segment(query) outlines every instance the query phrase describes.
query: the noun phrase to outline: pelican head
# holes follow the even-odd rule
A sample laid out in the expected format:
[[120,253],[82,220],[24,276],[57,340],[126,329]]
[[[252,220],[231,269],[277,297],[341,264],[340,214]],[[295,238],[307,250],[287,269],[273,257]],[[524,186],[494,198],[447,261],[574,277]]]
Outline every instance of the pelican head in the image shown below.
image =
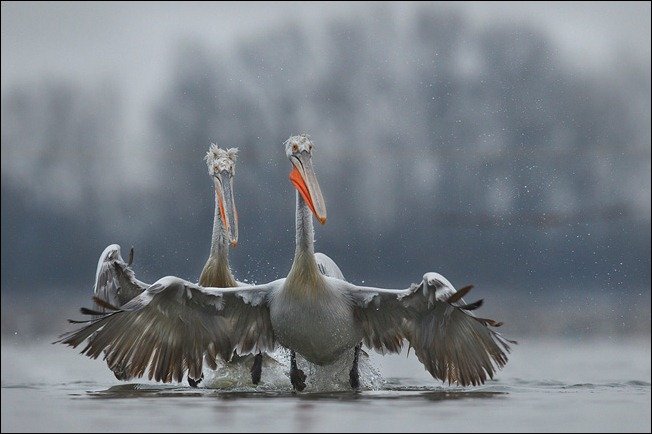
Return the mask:
[[236,247],[238,240],[238,215],[234,200],[233,189],[233,179],[235,172],[235,166],[238,150],[237,148],[224,149],[220,148],[215,144],[211,144],[205,158],[208,168],[209,175],[213,178],[214,186],[219,207],[220,216],[230,242],[231,246]]
[[313,144],[309,137],[305,134],[301,134],[289,138],[285,143],[286,154],[292,164],[292,170],[289,176],[290,180],[321,224],[325,224],[327,219],[325,203],[313,168],[312,159]]

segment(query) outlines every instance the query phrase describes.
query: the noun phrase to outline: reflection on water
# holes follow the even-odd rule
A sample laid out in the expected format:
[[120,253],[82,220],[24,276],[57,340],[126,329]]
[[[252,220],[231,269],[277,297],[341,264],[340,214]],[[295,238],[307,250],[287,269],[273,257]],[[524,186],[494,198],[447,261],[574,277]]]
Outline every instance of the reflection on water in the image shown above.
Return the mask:
[[347,401],[372,400],[404,400],[408,399],[438,401],[464,399],[483,399],[494,398],[507,395],[508,391],[476,390],[449,390],[437,388],[402,386],[400,379],[391,379],[391,386],[378,391],[357,392],[353,391],[298,393],[290,391],[251,391],[235,390],[193,389],[186,387],[182,387],[162,385],[145,385],[136,383],[116,385],[105,390],[87,391],[86,396],[97,399],[157,398],[166,397],[181,398],[198,397],[215,398],[224,400],[286,398],[311,401],[322,400]]

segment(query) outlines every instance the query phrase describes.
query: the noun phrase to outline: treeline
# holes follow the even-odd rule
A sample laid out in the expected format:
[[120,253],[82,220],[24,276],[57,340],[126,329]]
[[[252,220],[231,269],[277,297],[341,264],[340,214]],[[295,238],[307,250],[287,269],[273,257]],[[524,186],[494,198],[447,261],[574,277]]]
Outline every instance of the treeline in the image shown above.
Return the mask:
[[461,14],[430,6],[415,7],[413,15],[399,18],[381,4],[364,15],[334,18],[318,26],[293,20],[226,51],[188,42],[178,48],[171,81],[161,86],[164,92],[152,105],[147,138],[137,142],[122,138],[120,90],[109,87],[89,91],[58,83],[8,92],[2,96],[2,289],[39,285],[91,284],[96,258],[109,241],[136,246],[136,268],[146,279],[174,273],[194,280],[208,251],[213,209],[212,188],[202,159],[209,142],[241,148],[235,187],[242,239],[232,258],[238,278],[263,281],[287,273],[293,250],[294,199],[282,144],[289,135],[307,131],[316,143],[315,166],[328,205],[329,223],[317,229],[318,248],[339,262],[348,278],[372,284],[396,285],[418,280],[424,271],[437,270],[457,281],[512,285],[522,290],[562,289],[591,282],[604,290],[636,289],[650,282],[650,71],[626,61],[595,74],[564,63],[547,37],[520,24],[478,30]]

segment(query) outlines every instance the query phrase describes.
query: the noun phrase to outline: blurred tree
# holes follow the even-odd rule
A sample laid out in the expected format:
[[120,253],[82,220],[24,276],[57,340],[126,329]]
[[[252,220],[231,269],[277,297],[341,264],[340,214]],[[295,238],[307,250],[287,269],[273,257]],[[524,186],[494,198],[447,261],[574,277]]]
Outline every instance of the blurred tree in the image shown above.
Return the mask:
[[[21,90],[3,96],[2,135],[3,271],[3,283],[47,282],[55,275],[68,282],[90,282],[88,265],[69,267],[66,254],[77,250],[94,259],[105,243],[127,239],[143,252],[140,261],[150,275],[175,274],[195,279],[208,251],[214,195],[202,158],[210,142],[241,149],[235,188],[242,238],[233,260],[239,278],[266,280],[287,273],[293,250],[294,196],[286,179],[289,166],[282,152],[282,142],[292,134],[308,131],[316,142],[316,168],[328,206],[329,223],[317,231],[318,247],[340,263],[347,278],[379,285],[403,285],[429,270],[439,270],[457,282],[527,283],[545,289],[612,279],[613,273],[650,285],[650,72],[625,63],[601,74],[589,75],[562,62],[547,37],[521,24],[476,29],[462,14],[431,5],[416,6],[404,17],[379,4],[365,14],[332,18],[319,25],[291,19],[272,31],[240,41],[232,50],[213,50],[190,41],[180,45],[171,80],[152,108],[152,147],[146,158],[155,168],[153,190],[146,193],[97,174],[115,158],[110,142],[119,127],[116,98],[94,98],[64,86],[31,93]],[[43,175],[68,196],[54,198],[41,188]],[[43,274],[35,276],[31,267],[45,265]],[[37,202],[26,199],[26,190],[40,198]],[[52,260],[50,246],[63,258]]]

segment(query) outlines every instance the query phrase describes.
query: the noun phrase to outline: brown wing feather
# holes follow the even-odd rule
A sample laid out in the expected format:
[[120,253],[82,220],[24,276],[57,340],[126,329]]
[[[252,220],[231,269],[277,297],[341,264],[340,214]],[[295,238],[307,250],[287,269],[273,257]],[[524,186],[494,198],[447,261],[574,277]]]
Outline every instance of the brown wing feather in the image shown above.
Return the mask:
[[507,354],[510,350],[509,344],[517,342],[507,340],[487,326],[502,325],[498,322],[473,316],[469,311],[481,307],[482,301],[466,304],[461,299],[472,287],[464,287],[457,296],[452,287],[448,288],[443,278],[431,287],[425,281],[406,290],[380,290],[372,288],[355,287],[351,291],[357,320],[362,327],[365,344],[380,352],[400,352],[403,342],[407,340],[421,362],[432,376],[440,380],[465,386],[482,384],[507,363]]
[[[215,358],[219,356],[226,360],[230,359],[236,346],[245,350],[271,350],[275,344],[267,306],[263,295],[259,295],[246,301],[232,293],[223,294],[218,291],[210,291],[176,278],[165,278],[153,285],[145,292],[117,310],[95,318],[82,328],[62,336],[58,342],[74,347],[88,341],[81,353],[95,359],[104,352],[107,363],[112,370],[117,369],[127,377],[142,377],[146,372],[150,379],[163,382],[182,381],[185,371],[193,379],[200,378],[204,361],[211,367],[216,368]],[[89,315],[99,313],[88,310]]]

